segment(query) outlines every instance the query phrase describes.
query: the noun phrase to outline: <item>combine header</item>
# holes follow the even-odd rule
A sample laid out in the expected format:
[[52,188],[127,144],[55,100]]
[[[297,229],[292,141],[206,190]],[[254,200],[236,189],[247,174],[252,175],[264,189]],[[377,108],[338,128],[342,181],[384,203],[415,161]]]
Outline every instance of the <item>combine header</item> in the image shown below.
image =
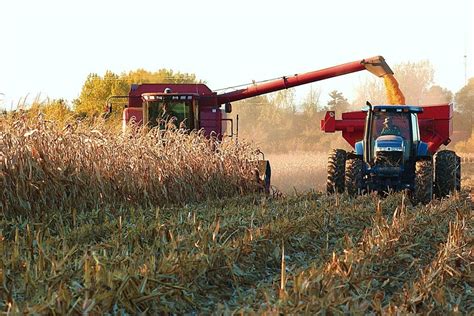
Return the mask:
[[[214,92],[204,84],[174,84],[164,83],[142,84],[133,84],[128,96],[111,96],[107,102],[109,114],[112,110],[112,103],[119,99],[128,99],[127,103],[123,113],[123,123],[125,127],[131,121],[138,125],[144,125],[150,127],[161,127],[166,118],[174,117],[177,124],[184,126],[188,129],[204,130],[206,135],[215,135],[220,139],[230,125],[230,135],[233,135],[233,120],[225,115],[232,110],[231,102],[245,99],[326,79],[365,70],[369,71],[379,77],[393,73],[385,62],[384,57],[376,56],[316,71],[285,77],[270,81],[251,85],[245,88],[222,94]],[[264,185],[267,192],[270,186],[270,166],[268,161],[260,161],[258,176]]]

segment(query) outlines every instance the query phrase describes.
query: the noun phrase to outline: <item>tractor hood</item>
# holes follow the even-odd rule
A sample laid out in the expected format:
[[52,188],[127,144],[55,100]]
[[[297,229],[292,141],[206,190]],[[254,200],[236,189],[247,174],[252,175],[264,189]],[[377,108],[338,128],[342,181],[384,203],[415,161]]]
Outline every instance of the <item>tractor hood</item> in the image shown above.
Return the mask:
[[375,147],[374,145],[375,152],[380,151],[399,151],[403,152],[404,150],[404,145],[403,138],[399,136],[391,135],[385,135],[378,137],[375,142]]

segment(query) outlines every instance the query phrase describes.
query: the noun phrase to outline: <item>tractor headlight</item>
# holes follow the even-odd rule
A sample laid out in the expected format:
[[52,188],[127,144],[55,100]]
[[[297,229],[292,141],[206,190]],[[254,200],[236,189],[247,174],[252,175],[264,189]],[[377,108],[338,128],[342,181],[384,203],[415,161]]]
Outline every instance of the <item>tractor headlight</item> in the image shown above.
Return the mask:
[[403,152],[404,150],[404,145],[402,144],[399,146],[386,146],[376,145],[375,147],[375,151],[377,152],[381,151],[394,152]]
[[383,151],[388,152],[403,152],[405,148],[404,147],[404,142],[402,137],[398,136],[391,135],[387,135],[385,136],[381,136],[376,139],[374,147],[375,152]]

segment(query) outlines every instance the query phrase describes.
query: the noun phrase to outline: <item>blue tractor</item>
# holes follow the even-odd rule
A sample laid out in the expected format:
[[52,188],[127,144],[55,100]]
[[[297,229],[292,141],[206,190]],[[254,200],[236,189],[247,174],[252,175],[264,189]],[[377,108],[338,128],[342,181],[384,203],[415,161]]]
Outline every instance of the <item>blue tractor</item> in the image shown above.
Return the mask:
[[440,145],[449,143],[449,135],[452,129],[451,122],[452,105],[446,105],[425,107],[400,105],[385,105],[373,106],[369,104],[363,111],[344,113],[342,120],[335,120],[334,112],[329,112],[321,123],[322,129],[327,132],[342,131],[345,139],[354,146],[354,151],[350,152],[340,149],[333,150],[329,155],[328,166],[327,191],[330,193],[347,191],[351,195],[374,191],[384,192],[408,190],[411,194],[413,201],[421,203],[427,203],[431,200],[434,193],[441,197],[460,189],[461,170],[460,159],[453,151],[447,150],[436,152]]

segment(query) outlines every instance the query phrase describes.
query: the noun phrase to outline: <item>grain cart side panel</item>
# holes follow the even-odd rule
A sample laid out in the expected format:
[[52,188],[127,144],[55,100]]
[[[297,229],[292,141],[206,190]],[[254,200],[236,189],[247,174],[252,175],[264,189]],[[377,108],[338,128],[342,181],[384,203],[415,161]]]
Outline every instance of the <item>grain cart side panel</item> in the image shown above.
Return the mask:
[[444,104],[442,105],[437,105],[423,106],[423,112],[418,115],[420,130],[420,134],[421,140],[427,143],[429,152],[433,154],[438,150],[441,145],[447,145],[451,142],[450,137],[453,131],[453,125],[452,121],[453,113],[453,104]]

